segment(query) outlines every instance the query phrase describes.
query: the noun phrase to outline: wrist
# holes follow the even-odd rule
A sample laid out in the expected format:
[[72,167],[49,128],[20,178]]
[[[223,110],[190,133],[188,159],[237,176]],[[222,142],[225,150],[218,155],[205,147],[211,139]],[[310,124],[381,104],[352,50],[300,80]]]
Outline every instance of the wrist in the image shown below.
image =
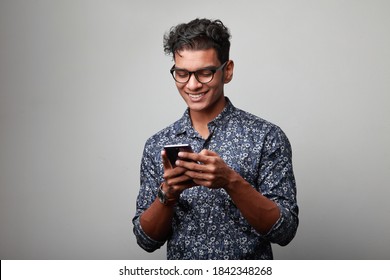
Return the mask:
[[226,189],[224,190],[229,193],[230,192],[234,190],[237,190],[237,185],[238,187],[240,185],[240,181],[244,179],[238,174],[238,173],[233,170],[232,169],[230,173],[228,176],[228,184],[227,184],[222,188]]
[[164,183],[161,183],[160,187],[159,187],[157,196],[159,201],[165,206],[174,206],[177,202],[177,197],[173,196],[169,191],[169,190]]

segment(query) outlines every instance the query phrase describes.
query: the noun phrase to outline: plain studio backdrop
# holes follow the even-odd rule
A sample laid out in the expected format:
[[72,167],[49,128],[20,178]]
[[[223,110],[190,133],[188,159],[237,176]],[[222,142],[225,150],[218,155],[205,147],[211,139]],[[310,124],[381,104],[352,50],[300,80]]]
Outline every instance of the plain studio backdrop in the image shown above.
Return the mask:
[[390,34],[389,1],[368,0],[286,1],[128,1],[124,0],[90,1],[0,0],[0,259],[165,259],[166,247],[150,254],[138,248],[132,230],[131,220],[135,211],[135,202],[139,187],[139,167],[145,140],[180,117],[186,108],[168,72],[174,61],[163,53],[162,36],[171,26],[200,17],[220,19],[230,28],[232,35],[231,57],[235,62],[234,80],[224,88],[234,105],[279,125],[291,140],[300,209],[300,225],[295,239],[286,247],[273,246],[276,259],[390,259],[390,253]]

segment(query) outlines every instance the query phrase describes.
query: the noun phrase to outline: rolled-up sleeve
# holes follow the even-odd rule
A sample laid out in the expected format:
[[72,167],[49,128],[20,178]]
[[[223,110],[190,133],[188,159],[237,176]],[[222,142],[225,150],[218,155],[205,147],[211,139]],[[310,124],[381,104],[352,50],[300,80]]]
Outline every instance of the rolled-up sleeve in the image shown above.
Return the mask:
[[286,136],[280,128],[276,127],[268,134],[265,142],[259,180],[260,190],[264,195],[277,204],[280,210],[280,217],[268,233],[264,237],[271,242],[284,246],[288,244],[295,236],[298,226],[299,221],[298,216],[299,211],[296,198],[296,186],[292,164],[292,154],[290,142]]
[[133,231],[136,237],[138,245],[146,251],[148,252],[152,252],[164,245],[165,241],[158,241],[154,240],[147,235],[143,230],[140,224],[140,216],[136,216],[138,217],[134,217],[133,222],[134,228],[133,226]]
[[[138,245],[146,251],[148,252],[152,252],[161,247],[166,241],[156,241],[149,237],[143,230],[140,223],[140,218],[143,212],[148,209],[157,196],[157,192],[160,182],[162,181],[161,176],[160,164],[161,160],[156,154],[156,150],[153,144],[147,142],[145,146],[142,158],[140,172],[140,188],[136,203],[136,213],[132,220],[133,226],[133,231],[137,240]],[[156,160],[160,161],[156,165]]]

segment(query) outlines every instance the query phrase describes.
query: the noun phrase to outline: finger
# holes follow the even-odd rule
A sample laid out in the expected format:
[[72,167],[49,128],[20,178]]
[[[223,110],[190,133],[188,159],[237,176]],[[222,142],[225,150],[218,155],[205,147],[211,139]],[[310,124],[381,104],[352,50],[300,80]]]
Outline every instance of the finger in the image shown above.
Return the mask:
[[180,193],[185,189],[190,188],[196,185],[191,178],[185,175],[183,175],[179,177],[165,178],[164,179],[165,184],[167,185],[169,190],[174,193],[178,192]]
[[178,154],[179,160],[189,161],[205,163],[207,159],[208,158],[204,155],[196,153],[190,152],[179,152]]
[[165,181],[167,181],[173,178],[179,177],[183,175],[188,170],[182,167],[178,167],[178,166],[174,168],[165,169],[164,172],[163,177]]
[[203,186],[208,188],[212,188],[212,182],[206,180],[198,179],[194,179],[193,182],[197,185]]
[[207,180],[212,180],[214,178],[212,174],[209,174],[201,172],[191,171],[189,170],[185,172],[185,175],[193,179],[202,180],[209,181]]
[[200,152],[201,155],[210,156],[218,156],[218,154],[210,150],[204,149]]
[[167,183],[168,181],[169,185],[172,185],[181,184],[187,181],[193,179],[187,175],[183,173],[182,175],[174,177],[168,178],[167,179]]
[[183,191],[188,188],[195,186],[195,184],[192,180],[188,180],[186,183],[173,185],[168,185],[167,183],[167,193],[168,193],[173,196],[177,198],[178,198]]
[[206,165],[197,163],[192,161],[178,160],[176,162],[176,166],[181,168],[185,169],[185,171],[189,170],[199,172],[205,172],[207,171],[207,167]]

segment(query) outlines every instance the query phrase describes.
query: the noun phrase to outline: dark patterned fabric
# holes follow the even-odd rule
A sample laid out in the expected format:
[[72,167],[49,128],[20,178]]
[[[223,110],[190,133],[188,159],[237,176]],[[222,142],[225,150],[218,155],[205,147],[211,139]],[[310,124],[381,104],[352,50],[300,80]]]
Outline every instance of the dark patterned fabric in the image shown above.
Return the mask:
[[186,190],[182,193],[176,206],[172,227],[172,234],[167,241],[167,259],[273,259],[271,243],[276,243],[283,246],[288,244],[294,238],[298,225],[298,208],[296,200],[296,190],[292,164],[290,144],[286,136],[279,127],[264,120],[234,107],[228,98],[227,105],[221,114],[208,124],[210,135],[206,141],[192,128],[188,108],[182,118],[150,138],[146,141],[141,164],[141,186],[137,201],[136,215],[133,219],[134,229],[138,244],[147,251],[153,251],[161,247],[165,242],[154,241],[144,233],[140,225],[139,218],[143,211],[147,209],[157,196],[157,191],[163,179],[163,168],[161,160],[161,152],[165,144],[190,143],[194,151],[198,153],[203,149],[208,149],[217,153],[231,168],[237,172],[258,191],[276,203],[280,207],[281,216],[271,230],[265,235],[259,234],[249,225],[224,189],[211,189],[201,186],[197,186]]

